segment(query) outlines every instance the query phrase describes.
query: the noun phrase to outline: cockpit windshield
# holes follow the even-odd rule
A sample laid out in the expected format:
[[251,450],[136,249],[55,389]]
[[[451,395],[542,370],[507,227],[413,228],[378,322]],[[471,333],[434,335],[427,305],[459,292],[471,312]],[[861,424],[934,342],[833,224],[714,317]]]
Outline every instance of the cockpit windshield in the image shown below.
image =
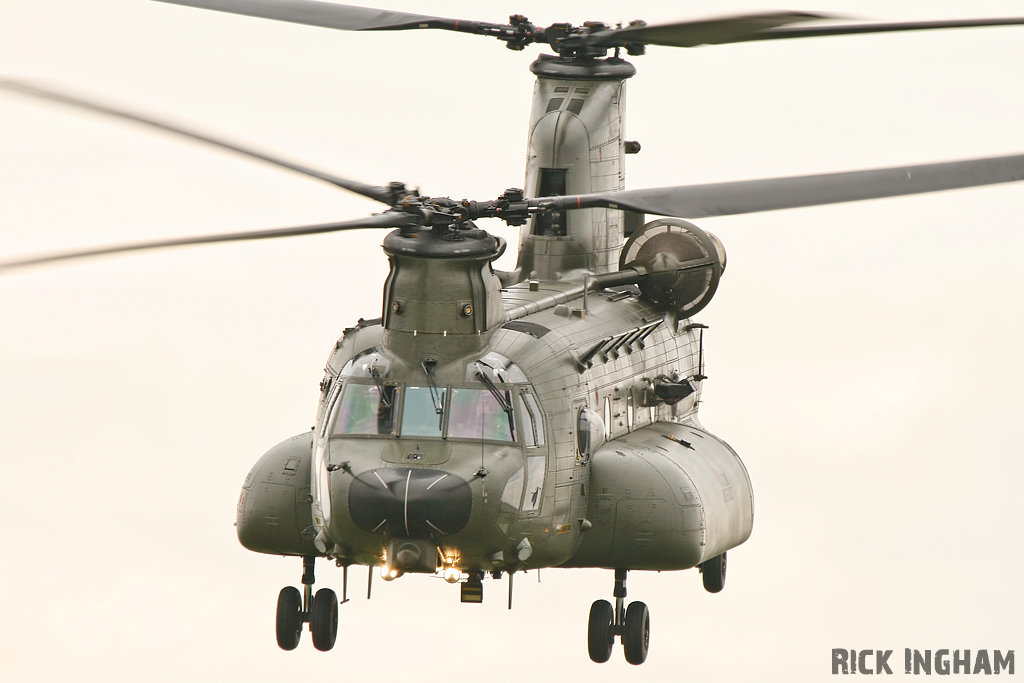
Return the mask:
[[448,437],[505,441],[516,441],[514,420],[511,410],[506,411],[494,396],[486,390],[456,388],[452,390],[448,433]]
[[391,435],[394,430],[394,417],[398,388],[393,385],[372,385],[349,383],[345,387],[337,410],[331,432],[331,436],[359,434],[380,435]]
[[[373,383],[346,382],[334,404],[329,437],[362,435],[465,439],[508,442],[524,440],[525,447],[530,448],[543,444],[543,428],[540,411],[533,396],[522,393],[521,389],[499,387],[488,380],[487,389],[422,387],[385,384],[379,379]],[[520,437],[517,420],[522,420],[526,434]],[[514,397],[518,397],[518,403],[514,405]]]
[[440,400],[440,407],[432,395],[432,387],[407,387],[402,417],[402,427],[401,432],[403,436],[415,436],[438,437],[442,436],[444,395],[443,390],[438,393]]

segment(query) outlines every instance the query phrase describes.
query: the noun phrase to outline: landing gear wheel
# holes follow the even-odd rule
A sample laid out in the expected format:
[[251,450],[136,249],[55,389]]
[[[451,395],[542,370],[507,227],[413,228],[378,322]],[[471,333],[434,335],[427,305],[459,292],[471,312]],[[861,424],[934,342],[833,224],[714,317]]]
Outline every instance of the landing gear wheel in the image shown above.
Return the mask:
[[606,663],[610,658],[614,642],[614,633],[613,628],[615,615],[613,607],[608,601],[598,600],[593,603],[589,614],[588,637],[588,647],[590,659],[596,663]]
[[300,592],[294,587],[289,586],[284,588],[280,591],[277,603],[276,620],[276,636],[278,644],[282,649],[287,651],[294,650],[299,644],[303,625],[302,600]]
[[320,589],[314,597],[310,618],[310,626],[314,647],[321,651],[330,651],[334,646],[336,641],[339,618],[339,605],[335,591],[328,589]]
[[705,562],[701,566],[704,589],[711,593],[716,593],[721,591],[724,587],[726,575],[726,552]]
[[626,609],[624,631],[622,636],[625,658],[630,664],[637,665],[642,664],[646,659],[648,653],[650,628],[649,610],[644,602],[633,602]]

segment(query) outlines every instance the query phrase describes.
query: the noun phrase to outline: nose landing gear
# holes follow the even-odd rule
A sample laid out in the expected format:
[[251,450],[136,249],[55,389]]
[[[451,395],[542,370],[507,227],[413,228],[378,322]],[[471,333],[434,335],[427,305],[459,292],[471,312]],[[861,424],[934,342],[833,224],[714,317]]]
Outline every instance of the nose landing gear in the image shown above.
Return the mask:
[[339,619],[339,603],[334,590],[323,588],[313,594],[315,556],[303,557],[303,570],[302,581],[304,589],[302,595],[296,588],[289,586],[282,589],[278,597],[276,619],[276,635],[279,646],[285,650],[293,650],[299,645],[303,623],[309,623],[314,647],[321,651],[329,651],[335,646]]
[[627,569],[616,569],[613,595],[615,599],[615,608],[606,600],[595,601],[591,607],[588,628],[588,649],[590,657],[595,663],[603,663],[609,660],[614,644],[615,636],[619,636],[627,662],[636,665],[642,664],[646,659],[648,653],[650,629],[649,609],[644,602],[633,602],[625,609],[626,585]]

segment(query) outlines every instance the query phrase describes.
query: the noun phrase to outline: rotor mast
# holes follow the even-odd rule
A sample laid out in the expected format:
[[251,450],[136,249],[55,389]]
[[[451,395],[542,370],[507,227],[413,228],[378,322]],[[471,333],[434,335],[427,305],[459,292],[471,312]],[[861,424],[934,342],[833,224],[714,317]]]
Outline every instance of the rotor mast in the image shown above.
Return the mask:
[[[536,77],[529,129],[525,193],[527,197],[581,195],[624,190],[624,155],[625,81],[637,72],[633,65],[617,57],[597,58],[587,55],[570,57],[542,55],[530,67]],[[623,211],[600,207],[573,211],[549,211],[535,214],[521,231],[517,269],[524,276],[535,273],[538,279],[559,279],[574,271],[606,272],[616,270],[625,232]]]

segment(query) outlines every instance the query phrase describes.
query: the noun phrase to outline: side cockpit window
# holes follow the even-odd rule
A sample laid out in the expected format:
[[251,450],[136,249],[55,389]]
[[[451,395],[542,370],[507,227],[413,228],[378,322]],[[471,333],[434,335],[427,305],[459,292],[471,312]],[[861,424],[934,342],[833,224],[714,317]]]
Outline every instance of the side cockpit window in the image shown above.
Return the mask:
[[544,432],[543,417],[535,397],[525,391],[519,394],[519,408],[521,439],[527,448],[531,448],[544,445]]
[[399,390],[395,385],[376,384],[372,385],[349,383],[345,387],[335,410],[330,436],[349,435],[391,435],[395,429],[394,419]]

